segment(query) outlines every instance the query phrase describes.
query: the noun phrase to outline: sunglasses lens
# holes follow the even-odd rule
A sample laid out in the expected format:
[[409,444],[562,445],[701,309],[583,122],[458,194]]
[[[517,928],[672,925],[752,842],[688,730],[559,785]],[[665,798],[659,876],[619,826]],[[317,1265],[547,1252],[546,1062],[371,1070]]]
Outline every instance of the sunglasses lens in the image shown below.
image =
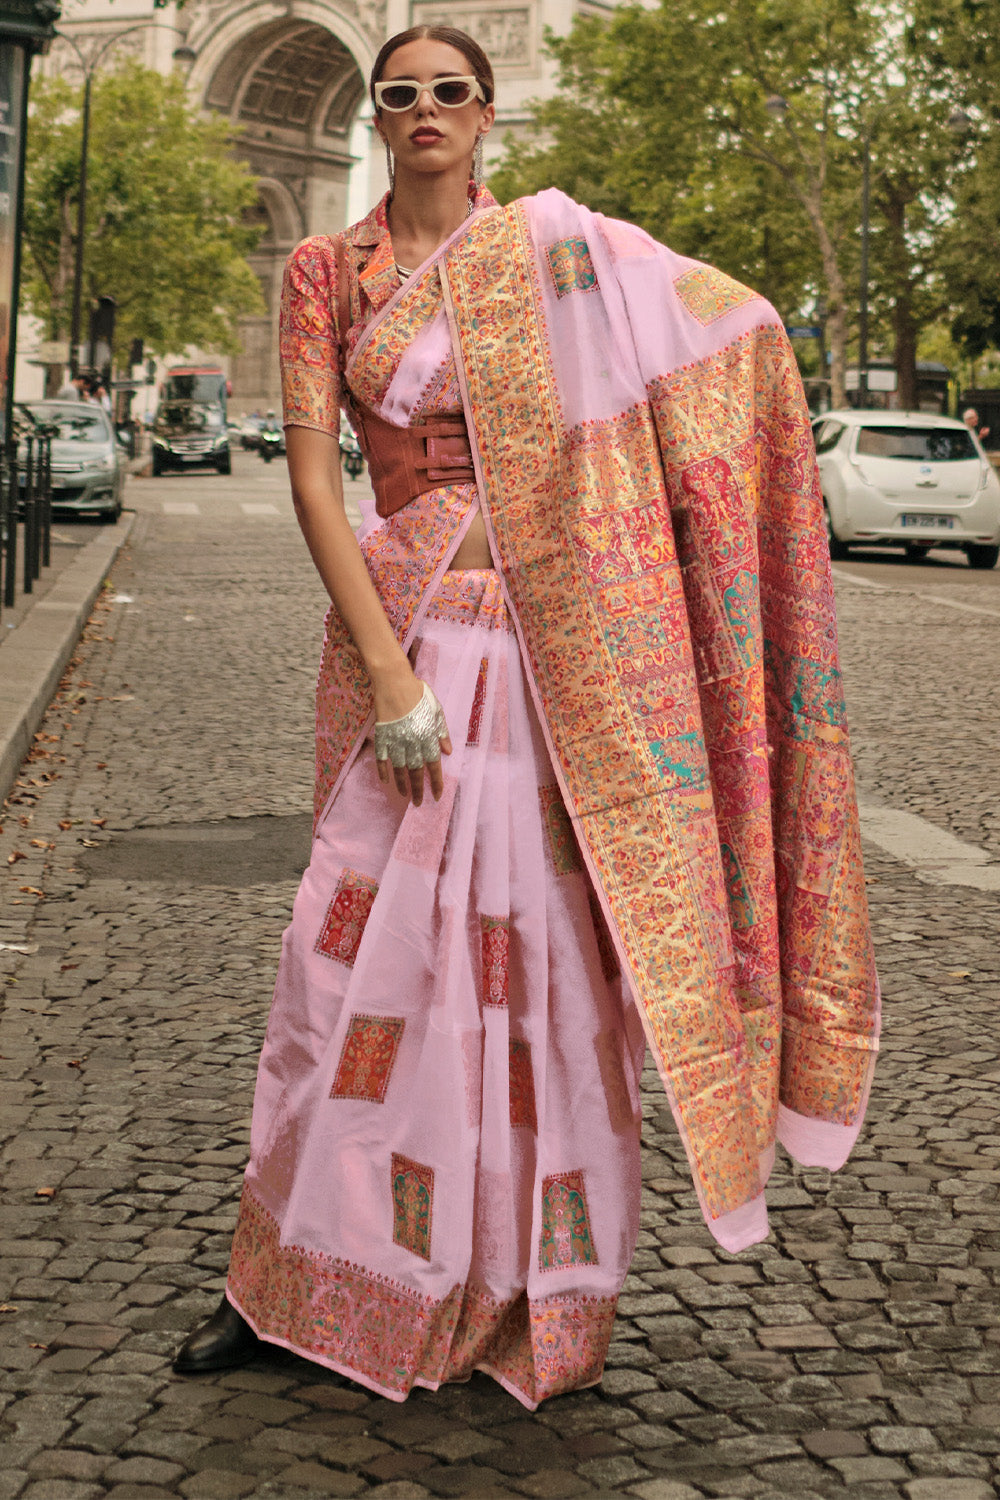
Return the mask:
[[465,79],[439,80],[434,86],[433,92],[438,103],[446,107],[458,107],[468,102],[472,96],[472,87]]
[[417,91],[412,83],[400,83],[386,86],[381,91],[381,105],[391,111],[403,111],[413,106],[417,97]]

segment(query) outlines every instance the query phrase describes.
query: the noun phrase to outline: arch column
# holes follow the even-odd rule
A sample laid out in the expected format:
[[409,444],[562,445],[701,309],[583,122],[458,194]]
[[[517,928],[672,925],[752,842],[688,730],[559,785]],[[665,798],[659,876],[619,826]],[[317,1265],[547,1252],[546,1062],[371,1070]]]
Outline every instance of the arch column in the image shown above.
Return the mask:
[[345,0],[339,6],[320,0],[294,0],[289,4],[258,3],[240,5],[210,5],[195,11],[187,41],[197,54],[187,85],[201,105],[226,115],[236,129],[234,148],[260,180],[259,216],[264,227],[261,241],[249,260],[258,277],[268,314],[241,320],[242,353],[233,360],[232,378],[236,410],[277,406],[281,397],[277,353],[279,299],[283,264],[294,244],[309,234],[334,233],[348,222],[348,182],[352,166],[351,131],[365,95],[365,78],[378,44],[366,31],[364,20],[378,8]]

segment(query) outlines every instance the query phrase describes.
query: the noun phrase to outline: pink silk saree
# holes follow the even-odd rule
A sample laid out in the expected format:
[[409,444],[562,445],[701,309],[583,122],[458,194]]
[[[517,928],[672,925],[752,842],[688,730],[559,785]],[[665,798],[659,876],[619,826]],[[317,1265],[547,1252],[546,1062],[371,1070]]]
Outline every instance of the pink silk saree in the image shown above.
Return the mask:
[[[372,314],[352,347],[346,376],[356,398],[402,426],[418,419],[432,397],[464,405],[476,458],[478,489],[543,758],[537,776],[557,846],[590,887],[639,1010],[688,1154],[705,1221],[722,1246],[735,1251],[767,1235],[764,1189],[778,1140],[802,1163],[840,1166],[863,1120],[877,1043],[879,1000],[868,926],[853,780],[837,659],[832,586],[808,419],[794,362],[774,309],[730,279],[551,192],[476,214],[402,287],[395,289],[388,233],[366,239]],[[566,1160],[552,1173],[535,1166],[530,1265],[545,1272],[560,1266],[573,1290],[562,1303],[508,1286],[504,1296],[409,1282],[390,1271],[354,1283],[351,1257],[321,1260],[249,1192],[237,1231],[229,1293],[264,1334],[395,1394],[486,1367],[528,1404],[598,1377],[631,1226],[628,1194],[606,1201],[623,1219],[601,1291],[587,1171]],[[472,485],[425,494],[382,524],[367,519],[360,540],[397,637],[416,654],[437,637],[433,617],[451,587],[446,567],[478,503]],[[351,841],[350,802],[367,807],[360,751],[372,720],[368,678],[352,641],[331,613],[317,699],[317,850],[338,883],[348,867],[322,844]],[[329,253],[315,242],[298,264],[306,283],[300,359],[286,370],[293,420],[330,430],[339,392],[322,344],[335,300]],[[585,1092],[609,1150],[625,1151],[633,1042],[620,993],[611,1068],[602,1064]],[[395,1202],[412,1255],[430,1221],[428,1161],[393,1146]],[[259,1086],[261,1159],[298,1160],[300,1147],[262,1134],[281,1114],[277,1090],[267,1104]],[[362,879],[333,918],[364,946],[372,921]],[[329,1086],[354,1048],[349,1003],[322,1057]],[[577,1063],[590,1066],[605,1005],[590,957],[587,984],[594,994]],[[402,1325],[427,1334],[401,1351],[392,1378],[374,1378]],[[328,1351],[341,1324],[366,1355],[353,1362]],[[322,1304],[313,1333],[300,1322],[322,1265]],[[391,1029],[372,1043],[384,1066],[395,1054]],[[292,1332],[280,1332],[279,1305],[300,1319]],[[469,686],[467,665],[445,674]],[[558,1134],[559,1101],[548,1116]]]

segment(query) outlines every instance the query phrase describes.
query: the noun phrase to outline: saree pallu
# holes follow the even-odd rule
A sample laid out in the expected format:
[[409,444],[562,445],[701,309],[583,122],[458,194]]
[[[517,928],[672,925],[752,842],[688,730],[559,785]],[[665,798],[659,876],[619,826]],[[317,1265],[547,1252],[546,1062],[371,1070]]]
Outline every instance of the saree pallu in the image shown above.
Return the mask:
[[444,761],[445,794],[416,809],[378,781],[370,745],[354,760],[318,828],[283,949],[255,1095],[250,1155],[226,1294],[258,1334],[400,1401],[414,1385],[432,1388],[486,1370],[531,1410],[544,1398],[600,1380],[619,1292],[636,1244],[639,1211],[638,1082],[645,1042],[581,861],[526,687],[519,648],[495,572],[446,572],[426,606],[411,653],[417,675],[431,683],[443,704],[455,749]]

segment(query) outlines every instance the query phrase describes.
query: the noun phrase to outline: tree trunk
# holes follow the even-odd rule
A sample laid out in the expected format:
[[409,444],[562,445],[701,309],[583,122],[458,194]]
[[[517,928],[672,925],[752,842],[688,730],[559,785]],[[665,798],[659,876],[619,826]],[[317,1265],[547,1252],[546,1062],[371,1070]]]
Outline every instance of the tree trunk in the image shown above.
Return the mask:
[[895,341],[895,362],[897,373],[897,390],[899,405],[902,410],[916,411],[918,406],[916,361],[917,343],[917,331],[913,308],[911,287],[907,284],[900,286],[894,305],[893,314]]
[[909,257],[905,240],[906,200],[890,190],[883,205],[889,236],[889,265],[891,269],[893,292],[894,361],[897,374],[897,398],[901,410],[917,410],[917,380],[916,369],[917,331],[913,303],[913,288],[909,273]]
[[831,402],[833,409],[838,410],[847,406],[846,383],[847,339],[847,320],[845,290],[843,276],[835,248],[818,206],[814,206],[810,211],[821,254],[828,300],[827,330],[829,335],[831,360],[830,366]]

